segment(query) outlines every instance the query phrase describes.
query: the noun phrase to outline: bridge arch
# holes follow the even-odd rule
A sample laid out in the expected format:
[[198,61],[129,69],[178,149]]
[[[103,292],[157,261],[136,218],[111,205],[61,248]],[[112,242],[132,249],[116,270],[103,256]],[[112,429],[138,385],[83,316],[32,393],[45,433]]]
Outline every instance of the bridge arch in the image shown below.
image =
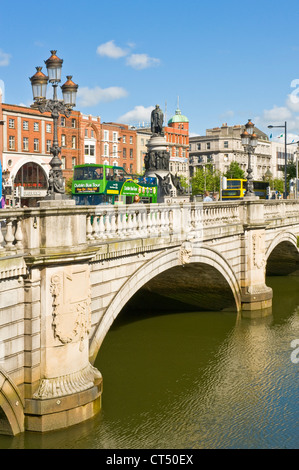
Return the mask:
[[24,431],[24,405],[17,388],[15,385],[5,372],[4,370],[0,369],[0,434],[11,435],[15,435],[20,433]]
[[267,275],[286,275],[299,269],[299,253],[297,245],[297,237],[294,233],[285,231],[281,233],[276,237],[272,241],[268,247],[266,251],[265,257],[267,261],[267,265],[266,270]]
[[237,278],[232,268],[225,258],[216,250],[210,247],[202,245],[192,247],[192,254],[186,256],[188,259],[184,258],[184,249],[182,250],[183,245],[175,248],[167,249],[150,260],[139,268],[123,285],[113,299],[97,327],[90,342],[90,359],[92,363],[95,360],[101,345],[112,324],[122,309],[135,293],[147,283],[158,275],[170,269],[184,264],[195,263],[206,264],[217,270],[223,277],[231,290],[235,303],[238,312],[241,308],[241,289]]

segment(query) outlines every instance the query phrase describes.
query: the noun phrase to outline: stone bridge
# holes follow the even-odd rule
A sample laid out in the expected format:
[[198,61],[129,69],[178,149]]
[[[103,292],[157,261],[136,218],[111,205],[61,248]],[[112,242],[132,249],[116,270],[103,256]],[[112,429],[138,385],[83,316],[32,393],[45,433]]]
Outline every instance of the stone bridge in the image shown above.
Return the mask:
[[0,215],[2,226],[0,233],[0,433],[14,435],[26,430],[43,432],[73,425],[91,417],[101,409],[102,375],[93,365],[102,343],[114,320],[128,302],[146,292],[179,300],[185,295],[185,300],[197,311],[201,309],[235,309],[237,315],[255,316],[271,314],[272,290],[265,285],[265,274],[288,274],[298,269],[299,203],[295,201],[253,201],[236,202],[161,204],[117,206],[78,207],[67,201],[58,204],[42,201],[38,209],[1,210]]

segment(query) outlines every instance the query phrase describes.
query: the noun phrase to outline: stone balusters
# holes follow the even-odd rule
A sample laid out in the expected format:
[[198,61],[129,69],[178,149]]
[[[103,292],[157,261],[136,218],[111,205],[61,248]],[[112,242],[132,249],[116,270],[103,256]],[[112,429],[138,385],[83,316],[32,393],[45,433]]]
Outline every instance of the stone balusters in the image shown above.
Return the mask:
[[22,252],[24,248],[23,243],[23,234],[21,224],[22,216],[12,216],[9,214],[5,213],[7,216],[0,219],[1,228],[0,231],[0,256],[4,256],[5,254],[18,253]]

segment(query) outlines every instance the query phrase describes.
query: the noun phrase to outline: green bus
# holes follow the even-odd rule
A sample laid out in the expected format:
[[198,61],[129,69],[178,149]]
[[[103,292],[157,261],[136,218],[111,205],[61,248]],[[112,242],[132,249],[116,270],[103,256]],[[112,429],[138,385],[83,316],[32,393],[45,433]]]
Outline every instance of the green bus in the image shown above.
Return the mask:
[[130,204],[135,202],[152,203],[157,203],[157,178],[153,177],[140,177],[128,174],[123,167],[100,164],[83,164],[74,166],[72,186],[72,198],[76,201],[76,205],[122,204]]

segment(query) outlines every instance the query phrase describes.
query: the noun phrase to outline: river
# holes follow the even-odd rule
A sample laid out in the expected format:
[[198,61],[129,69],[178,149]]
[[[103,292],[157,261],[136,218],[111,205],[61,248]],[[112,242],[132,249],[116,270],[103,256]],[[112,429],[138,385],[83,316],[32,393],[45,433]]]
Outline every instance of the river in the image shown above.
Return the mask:
[[267,284],[273,288],[274,295],[272,316],[252,320],[242,318],[234,312],[212,312],[178,311],[163,313],[163,305],[150,314],[128,308],[117,319],[105,339],[95,364],[103,375],[104,385],[102,409],[99,415],[89,421],[71,428],[42,435],[28,432],[14,437],[0,436],[0,448],[21,449],[199,449],[271,449],[275,448],[294,449],[299,447],[299,364],[291,360],[292,349],[291,341],[299,338],[299,277],[267,277]]

